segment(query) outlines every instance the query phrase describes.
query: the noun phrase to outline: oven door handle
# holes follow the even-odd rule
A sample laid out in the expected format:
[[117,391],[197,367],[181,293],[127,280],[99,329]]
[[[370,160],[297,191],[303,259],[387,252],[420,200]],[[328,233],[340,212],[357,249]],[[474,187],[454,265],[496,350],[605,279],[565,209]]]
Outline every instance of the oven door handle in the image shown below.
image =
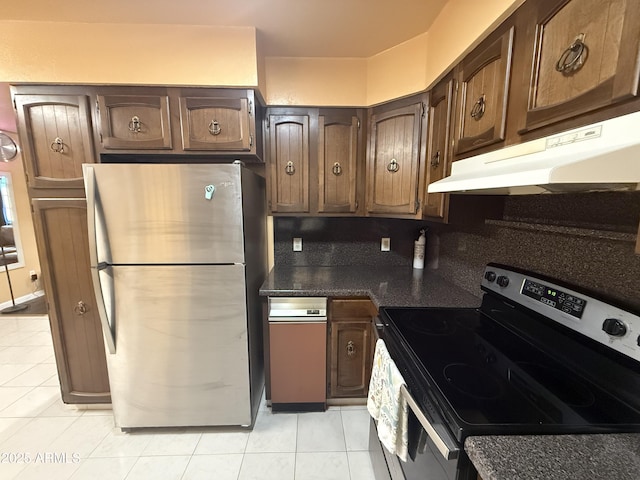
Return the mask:
[[401,393],[418,420],[443,457],[447,460],[457,459],[460,453],[460,449],[455,439],[448,432],[438,429],[442,431],[437,432],[435,427],[433,426],[422,412],[415,400],[407,389],[405,385],[401,385]]

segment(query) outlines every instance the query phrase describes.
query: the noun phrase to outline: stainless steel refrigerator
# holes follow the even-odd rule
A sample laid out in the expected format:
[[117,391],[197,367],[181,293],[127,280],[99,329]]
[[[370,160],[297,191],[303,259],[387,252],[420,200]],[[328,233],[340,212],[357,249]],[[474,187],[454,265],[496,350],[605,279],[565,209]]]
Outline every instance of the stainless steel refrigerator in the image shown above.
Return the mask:
[[90,254],[94,285],[104,333],[115,423],[119,428],[231,425],[253,425],[264,383],[262,309],[257,292],[266,275],[266,219],[264,179],[238,164],[84,164],[83,169],[88,206]]

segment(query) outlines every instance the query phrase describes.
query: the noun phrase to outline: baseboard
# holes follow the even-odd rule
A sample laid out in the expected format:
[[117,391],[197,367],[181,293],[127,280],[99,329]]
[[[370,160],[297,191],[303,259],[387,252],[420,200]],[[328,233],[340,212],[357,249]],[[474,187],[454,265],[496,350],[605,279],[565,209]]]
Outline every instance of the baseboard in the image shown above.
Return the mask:
[[[43,290],[36,291],[36,292],[22,296],[18,298],[15,298],[15,303],[18,304],[31,300],[35,299],[45,294]],[[11,300],[1,303],[0,304],[0,310],[12,306],[13,304]]]

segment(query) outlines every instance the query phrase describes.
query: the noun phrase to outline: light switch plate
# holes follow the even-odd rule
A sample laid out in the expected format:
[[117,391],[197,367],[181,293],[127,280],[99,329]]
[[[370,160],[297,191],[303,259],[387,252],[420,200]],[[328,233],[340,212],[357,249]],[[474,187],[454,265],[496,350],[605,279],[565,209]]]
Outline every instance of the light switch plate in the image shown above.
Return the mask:
[[293,240],[293,250],[294,252],[298,252],[302,251],[302,238],[298,237],[294,237]]
[[381,251],[390,251],[390,238],[388,237],[385,237],[381,238]]

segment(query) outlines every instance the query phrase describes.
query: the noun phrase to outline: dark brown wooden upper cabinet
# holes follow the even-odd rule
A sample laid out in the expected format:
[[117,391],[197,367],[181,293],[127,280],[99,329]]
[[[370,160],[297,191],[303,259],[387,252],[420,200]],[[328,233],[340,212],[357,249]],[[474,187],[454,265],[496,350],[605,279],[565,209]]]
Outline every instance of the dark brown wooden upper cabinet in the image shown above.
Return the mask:
[[418,102],[406,106],[396,107],[391,104],[374,108],[369,118],[369,145],[367,153],[367,213],[380,214],[415,215],[419,209],[419,178],[422,153],[421,127],[425,104]]
[[320,111],[318,119],[318,174],[319,180],[318,203],[318,212],[323,213],[355,213],[358,207],[357,198],[357,186],[359,155],[359,134],[361,121],[355,111],[348,111],[342,112],[336,110],[332,111]]
[[310,152],[309,115],[285,115],[268,115],[269,169],[270,174],[269,189],[269,208],[271,212],[288,213],[286,212],[309,213],[309,162]]
[[97,105],[100,123],[99,136],[102,147],[107,150],[130,149],[172,149],[169,109],[169,99],[167,95],[115,95],[97,95]]
[[457,116],[455,136],[456,144],[455,155],[464,154],[486,146],[497,144],[505,139],[507,102],[510,77],[514,28],[512,27],[494,40],[488,39],[461,61],[457,68],[458,91]]
[[221,151],[255,153],[256,145],[255,136],[254,103],[253,96],[246,95],[240,98],[229,98],[223,95],[217,96],[197,96],[181,96],[179,100],[182,140],[184,150]]
[[524,132],[567,119],[604,107],[622,102],[638,95],[640,60],[640,0],[545,0],[535,2],[537,27],[533,44],[532,72],[526,121]]
[[[450,173],[451,151],[449,147],[451,137],[452,115],[454,100],[454,82],[450,74],[431,89],[429,96],[429,125],[428,146],[426,168],[426,188],[430,184],[442,179]],[[441,193],[426,193],[423,208],[423,216],[442,221],[446,221],[448,216],[448,205],[449,195]]]
[[83,95],[23,94],[14,94],[19,135],[21,140],[27,181],[30,188],[70,188],[74,189],[83,188],[82,163],[95,163],[95,156],[92,141],[92,130],[88,96]]

